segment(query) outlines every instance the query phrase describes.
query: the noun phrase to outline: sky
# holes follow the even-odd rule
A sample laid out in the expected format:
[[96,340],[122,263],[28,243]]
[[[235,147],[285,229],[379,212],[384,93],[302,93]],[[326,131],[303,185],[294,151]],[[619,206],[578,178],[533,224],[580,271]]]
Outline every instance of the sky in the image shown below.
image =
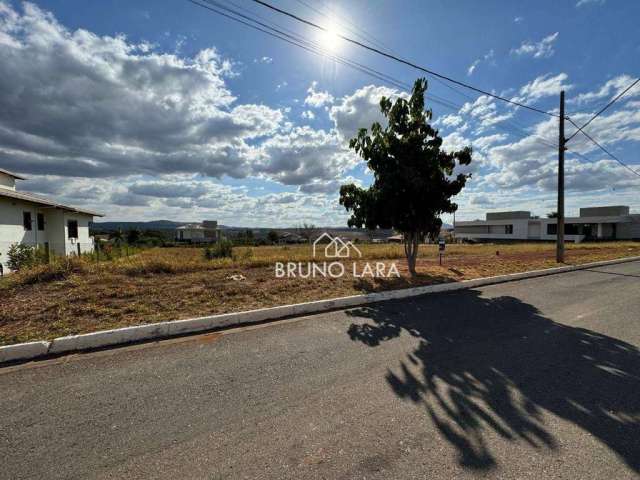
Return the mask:
[[[384,120],[378,106],[381,97],[405,97],[411,84],[424,73],[342,41],[335,33],[355,38],[447,76],[544,111],[558,113],[560,90],[566,90],[566,112],[579,126],[640,75],[640,1],[582,0],[524,2],[491,1],[269,0],[272,4],[327,27],[331,33],[322,33],[248,0],[225,1],[226,6],[316,42],[327,54],[318,55],[249,28],[185,0],[104,0],[97,2],[54,0],[31,2],[0,1],[0,167],[27,176],[17,188],[102,212],[108,221],[141,221],[163,219],[192,222],[213,219],[230,226],[287,227],[305,222],[323,226],[344,226],[349,215],[339,204],[338,187],[349,182],[367,186],[372,178],[364,163],[347,145],[358,129]],[[558,118],[526,110],[428,76],[427,105],[447,151],[472,146],[471,179],[457,200],[456,220],[481,219],[486,211],[527,210],[542,216],[556,209]],[[571,216],[584,206],[627,205],[640,212],[640,179],[579,134],[570,141],[566,159],[566,213]],[[586,131],[618,158],[640,172],[640,83],[590,124]],[[360,63],[393,79],[390,83],[342,64],[335,56]],[[567,123],[567,137],[576,129]]]

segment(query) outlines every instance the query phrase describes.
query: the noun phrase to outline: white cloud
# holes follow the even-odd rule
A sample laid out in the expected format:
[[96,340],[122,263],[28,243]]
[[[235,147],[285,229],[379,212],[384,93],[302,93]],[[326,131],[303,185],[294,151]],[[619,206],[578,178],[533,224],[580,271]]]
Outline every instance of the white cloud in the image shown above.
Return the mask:
[[325,105],[333,104],[334,100],[334,97],[326,91],[318,91],[317,88],[318,84],[315,80],[308,89],[307,92],[308,94],[304,101],[305,105],[308,105],[315,108],[319,108]]
[[380,86],[368,85],[357,90],[352,94],[339,99],[336,103],[330,110],[330,116],[340,137],[346,141],[356,136],[359,129],[364,128],[369,129],[374,122],[378,122],[382,125],[386,125],[384,117],[380,111],[380,101],[383,96],[394,99],[402,96],[408,99],[408,95],[391,88]]
[[483,62],[491,61],[494,57],[494,51],[492,48],[489,52],[480,58],[475,60],[469,67],[467,71],[467,76],[471,76],[479,65]]
[[578,8],[587,5],[602,5],[604,4],[606,0],[578,0],[576,4],[577,9]]
[[[286,122],[283,111],[262,105],[238,104],[222,78],[229,68],[214,49],[202,50],[193,59],[158,53],[128,42],[124,37],[99,37],[85,30],[68,31],[49,14],[27,2],[22,14],[6,6],[0,11],[0,31],[5,39],[0,54],[3,73],[0,79],[0,153],[4,167],[26,173],[79,177],[112,178],[140,175],[200,174],[212,177],[266,176],[288,184],[305,184],[315,179],[325,180],[341,174],[343,166],[349,163],[342,144],[334,133],[296,129]],[[169,198],[176,194],[156,183],[133,185],[129,194],[149,195],[151,188]],[[334,100],[327,92],[317,92],[312,85],[310,102],[317,106]],[[114,198],[123,203],[124,193],[116,193]],[[298,165],[291,169],[290,160]]]
[[530,103],[545,97],[554,96],[559,95],[561,90],[567,91],[573,88],[573,84],[565,83],[569,76],[565,73],[561,73],[552,77],[551,74],[546,74],[538,77],[521,87],[519,91],[519,96],[513,98],[513,101]]
[[[581,94],[568,102],[573,103],[581,104],[590,102],[595,100],[608,99],[612,99],[632,84],[635,79],[627,74],[623,74],[609,80],[598,89],[598,90]],[[625,101],[636,96],[640,96],[640,86],[636,86],[627,92],[621,101]]]
[[22,172],[92,177],[118,177],[142,173],[191,172],[214,176],[244,177],[250,173],[250,148],[244,141],[273,134],[281,128],[284,120],[282,111],[261,105],[238,104],[223,80],[230,66],[214,49],[201,50],[193,59],[153,51],[145,44],[131,44],[123,37],[98,36],[85,30],[68,31],[49,14],[26,2],[22,14],[5,5],[0,12],[0,30],[5,40],[0,56],[3,73],[0,79],[0,155],[5,166]]
[[463,123],[463,118],[459,115],[453,114],[449,114],[438,118],[433,124],[440,124],[446,127],[456,127]]
[[552,56],[555,52],[553,48],[555,42],[559,34],[558,31],[542,39],[540,42],[524,42],[516,49],[512,49],[510,53],[520,56],[531,56],[534,58],[547,58]]
[[493,98],[486,95],[482,95],[473,102],[466,102],[458,112],[463,115],[468,115],[475,119],[478,123],[478,127],[477,132],[480,133],[486,129],[494,125],[509,119],[513,116],[513,112],[500,113]]
[[273,62],[273,58],[268,56],[262,56],[264,57],[254,59],[254,63],[270,64]]
[[315,115],[312,110],[307,110],[302,112],[301,117],[305,119],[311,120],[315,119]]
[[468,67],[467,74],[469,76],[471,76],[474,72],[478,65],[479,65],[480,61],[481,60],[477,59]]
[[524,17],[520,16],[516,16],[514,19],[514,23],[521,23],[524,19]]
[[322,181],[333,180],[355,165],[357,159],[351,151],[347,150],[334,131],[328,132],[321,130],[314,130],[307,126],[295,128],[287,133],[274,135],[268,139],[261,145],[259,159],[254,166],[256,172],[265,175],[286,185],[298,185],[307,184],[316,180]]

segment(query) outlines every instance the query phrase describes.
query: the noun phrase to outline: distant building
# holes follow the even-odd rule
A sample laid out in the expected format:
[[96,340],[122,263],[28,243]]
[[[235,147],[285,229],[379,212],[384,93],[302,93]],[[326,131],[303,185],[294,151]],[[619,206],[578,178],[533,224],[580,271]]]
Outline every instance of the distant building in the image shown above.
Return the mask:
[[278,243],[284,244],[288,244],[307,243],[308,241],[306,238],[298,234],[290,232],[285,232],[279,235]]
[[218,228],[217,221],[210,221],[206,220],[199,224],[187,224],[176,228],[175,234],[175,241],[189,243],[214,243],[220,241],[220,232]]
[[94,245],[93,238],[89,236],[89,222],[93,222],[93,217],[103,215],[95,212],[59,203],[49,199],[24,192],[16,191],[15,180],[27,180],[19,175],[0,169],[0,261],[7,272],[7,252],[12,245],[17,243],[40,247],[54,254],[61,255],[79,254],[93,251]]
[[[455,238],[460,239],[489,240],[555,240],[557,233],[557,218],[534,218],[529,211],[509,211],[505,212],[486,213],[486,220],[462,221],[457,221],[454,226]],[[586,240],[621,240],[640,239],[640,214],[630,214],[629,206],[606,206],[600,207],[581,208],[579,217],[565,217],[565,241],[580,242]]]

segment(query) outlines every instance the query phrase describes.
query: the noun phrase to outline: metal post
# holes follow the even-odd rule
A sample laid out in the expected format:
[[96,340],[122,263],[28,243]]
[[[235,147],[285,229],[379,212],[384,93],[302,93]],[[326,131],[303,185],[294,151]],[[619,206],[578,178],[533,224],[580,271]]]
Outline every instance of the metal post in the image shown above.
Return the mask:
[[564,244],[564,226],[565,222],[564,207],[564,167],[565,137],[564,132],[565,110],[565,91],[560,91],[560,107],[559,130],[558,172],[558,194],[557,217],[557,244],[556,259],[557,263],[564,263],[564,255],[565,251]]

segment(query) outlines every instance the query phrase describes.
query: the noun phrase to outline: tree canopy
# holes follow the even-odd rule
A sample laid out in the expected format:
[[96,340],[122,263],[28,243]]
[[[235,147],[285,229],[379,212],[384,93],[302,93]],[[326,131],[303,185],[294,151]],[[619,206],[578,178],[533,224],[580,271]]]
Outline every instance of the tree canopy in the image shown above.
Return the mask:
[[356,138],[351,139],[349,145],[366,162],[374,177],[372,185],[366,189],[350,183],[340,188],[340,202],[351,214],[349,226],[369,229],[382,228],[393,228],[403,234],[409,269],[414,276],[418,245],[426,236],[434,239],[438,237],[442,223],[440,216],[444,213],[453,213],[458,207],[451,199],[463,189],[470,174],[454,173],[455,165],[469,165],[472,159],[472,151],[470,147],[454,152],[442,151],[442,139],[428,122],[432,119],[432,110],[425,110],[426,78],[416,80],[410,99],[398,98],[394,101],[384,96],[380,102],[380,107],[389,124],[384,128],[377,122],[372,125],[369,132],[366,128],[360,129]]

